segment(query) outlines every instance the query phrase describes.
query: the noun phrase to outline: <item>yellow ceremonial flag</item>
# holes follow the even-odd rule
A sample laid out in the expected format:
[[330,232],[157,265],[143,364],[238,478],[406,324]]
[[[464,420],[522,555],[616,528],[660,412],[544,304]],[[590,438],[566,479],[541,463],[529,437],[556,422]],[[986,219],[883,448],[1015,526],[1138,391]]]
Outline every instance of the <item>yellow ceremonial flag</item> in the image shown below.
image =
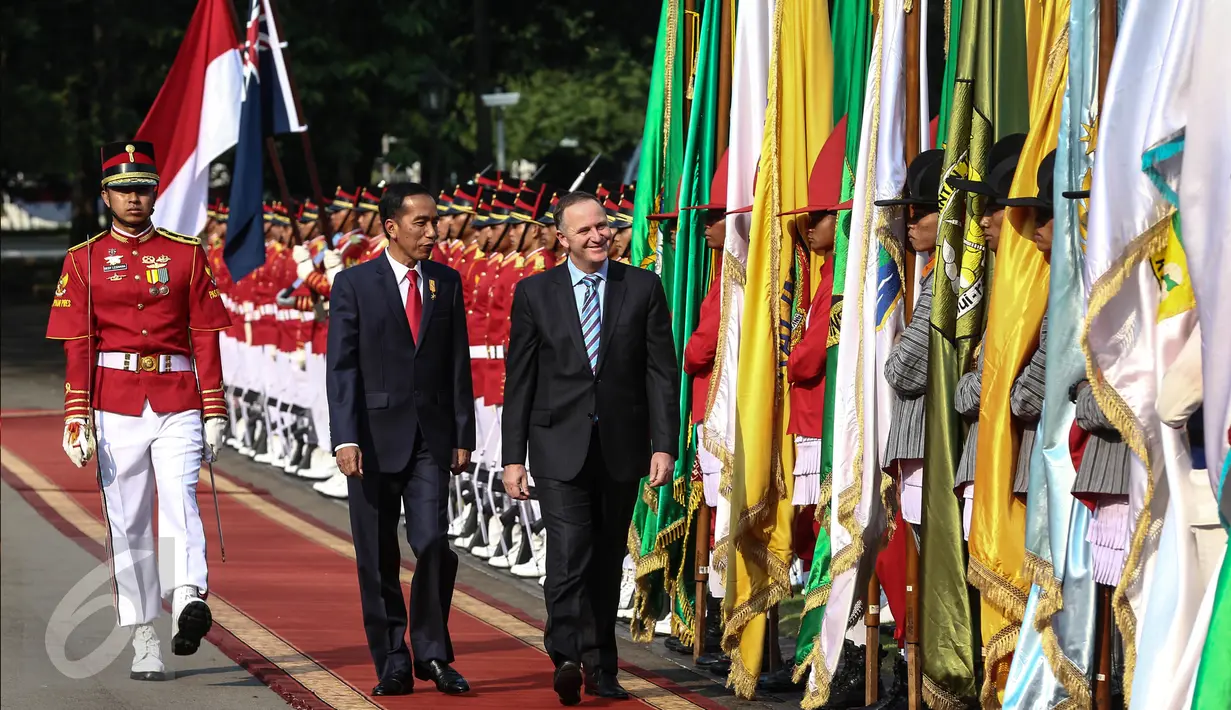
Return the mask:
[[[1023,619],[1030,582],[1024,573],[1026,502],[1011,491],[1021,438],[1010,412],[1010,393],[1014,382],[1036,349],[1048,298],[1049,264],[1030,238],[1036,228],[1033,209],[1009,207],[1007,211],[996,261],[984,346],[984,365],[973,513],[969,543],[969,580],[981,593],[981,627],[985,658],[985,674],[981,697],[984,707],[1000,706],[996,696],[1004,690],[1020,625]],[[1032,84],[1030,126],[1010,192],[1012,198],[1038,194],[1037,173],[1042,159],[1056,147],[1061,121],[1063,96],[1068,74],[1068,0],[1047,2],[1041,27],[1045,40],[1036,56]]]
[[727,554],[726,626],[722,645],[733,661],[727,683],[740,697],[753,698],[761,669],[767,610],[790,592],[790,570],[794,449],[792,438],[787,433],[788,402],[785,367],[797,275],[794,246],[807,227],[803,217],[778,217],[782,211],[806,204],[809,170],[832,129],[832,49],[827,4],[801,0],[780,0],[775,7],[766,113],[751,227],[738,365],[736,417],[737,434],[730,494],[731,529]]

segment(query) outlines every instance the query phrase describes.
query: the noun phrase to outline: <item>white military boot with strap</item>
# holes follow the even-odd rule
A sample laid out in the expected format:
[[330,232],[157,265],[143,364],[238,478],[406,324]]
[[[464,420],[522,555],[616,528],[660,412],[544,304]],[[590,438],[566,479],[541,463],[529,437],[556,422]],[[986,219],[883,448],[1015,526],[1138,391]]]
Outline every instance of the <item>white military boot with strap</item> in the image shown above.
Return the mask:
[[130,678],[134,680],[149,681],[160,681],[165,680],[165,675],[159,639],[152,624],[147,623],[135,626],[132,644],[134,651],[134,657],[130,672]]
[[173,623],[173,633],[172,650],[175,655],[193,655],[198,649],[201,641],[212,627],[212,614],[201,593],[197,587],[192,585],[181,585],[174,590],[172,599]]

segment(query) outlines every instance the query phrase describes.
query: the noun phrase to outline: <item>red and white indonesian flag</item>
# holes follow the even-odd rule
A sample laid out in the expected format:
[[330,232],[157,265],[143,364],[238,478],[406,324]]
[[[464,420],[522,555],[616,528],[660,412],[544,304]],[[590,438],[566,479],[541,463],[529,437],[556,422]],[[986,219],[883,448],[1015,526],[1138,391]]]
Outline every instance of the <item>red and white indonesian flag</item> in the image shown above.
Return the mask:
[[210,164],[237,142],[243,86],[243,71],[232,11],[225,0],[199,0],[177,56],[160,91],[135,137],[154,144],[161,184],[154,221],[159,226],[184,234],[195,234],[204,226]]

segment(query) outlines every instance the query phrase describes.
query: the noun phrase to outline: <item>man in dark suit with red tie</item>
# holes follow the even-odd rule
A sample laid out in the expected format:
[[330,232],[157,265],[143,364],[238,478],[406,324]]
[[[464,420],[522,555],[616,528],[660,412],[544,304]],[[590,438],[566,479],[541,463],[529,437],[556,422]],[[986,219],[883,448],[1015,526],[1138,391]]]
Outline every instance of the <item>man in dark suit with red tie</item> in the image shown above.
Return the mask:
[[[447,624],[458,561],[446,539],[449,472],[465,470],[476,441],[468,340],[460,277],[457,271],[428,259],[437,238],[437,209],[431,193],[413,182],[390,185],[380,202],[379,215],[389,243],[384,255],[339,273],[332,287],[327,365],[327,382],[331,435],[339,469],[349,477],[349,509],[357,563],[365,631],[379,681],[371,693],[377,696],[410,694],[414,678],[433,681],[439,691],[453,695],[470,690],[464,678],[451,667],[453,655]],[[400,584],[399,511],[405,503],[406,535],[416,558],[408,613]]]

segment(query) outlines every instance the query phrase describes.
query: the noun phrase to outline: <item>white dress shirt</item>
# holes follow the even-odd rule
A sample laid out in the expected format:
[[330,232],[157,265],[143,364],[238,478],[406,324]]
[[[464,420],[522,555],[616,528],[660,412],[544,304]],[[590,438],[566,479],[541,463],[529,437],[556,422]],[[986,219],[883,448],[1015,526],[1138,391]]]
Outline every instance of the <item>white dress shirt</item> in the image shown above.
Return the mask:
[[384,253],[392,268],[398,288],[404,310],[407,300],[409,283],[408,274],[412,269],[417,275],[417,286],[419,290],[421,305],[424,301],[424,290],[425,286],[422,271],[421,262],[416,262],[413,267],[407,267],[393,258],[387,248]]
[[[588,289],[582,281],[589,275],[575,266],[570,258],[566,260],[574,293],[576,306],[579,318],[584,318],[584,303]],[[605,260],[595,273],[599,278],[597,292],[600,320],[605,314],[605,291],[607,280],[609,260]]]
[[[409,289],[409,282],[408,275],[411,270],[415,271],[417,275],[417,286],[422,304],[424,300],[424,291],[425,287],[421,262],[416,262],[413,267],[407,267],[393,258],[387,248],[384,253],[392,268],[395,278],[404,310],[406,305]],[[357,446],[357,443],[347,442],[335,446],[335,454],[344,448]]]

